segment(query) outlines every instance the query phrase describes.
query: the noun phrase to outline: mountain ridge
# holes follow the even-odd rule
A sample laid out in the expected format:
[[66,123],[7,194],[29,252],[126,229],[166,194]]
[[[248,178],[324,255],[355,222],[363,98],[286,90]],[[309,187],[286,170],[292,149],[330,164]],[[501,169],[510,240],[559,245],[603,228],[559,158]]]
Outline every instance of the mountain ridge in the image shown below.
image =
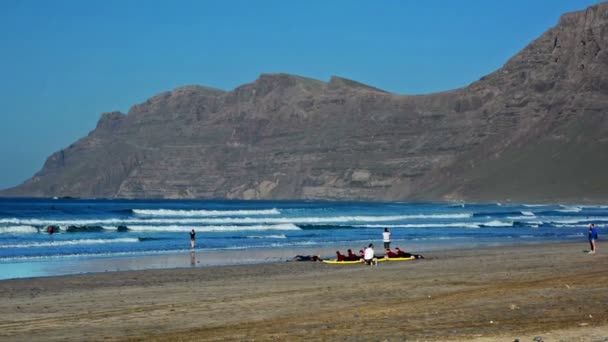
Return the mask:
[[608,184],[600,170],[608,164],[607,145],[608,119],[608,3],[602,3],[581,11],[564,14],[558,24],[533,41],[500,68],[465,87],[433,94],[419,95],[393,94],[359,82],[334,76],[327,82],[284,73],[264,74],[252,82],[227,91],[200,86],[186,86],[162,93],[132,107],[127,114],[116,112],[104,113],[93,131],[67,148],[52,154],[38,173],[21,185],[0,192],[2,196],[54,196],[132,198],[320,199],[339,200],[506,201],[608,201]]

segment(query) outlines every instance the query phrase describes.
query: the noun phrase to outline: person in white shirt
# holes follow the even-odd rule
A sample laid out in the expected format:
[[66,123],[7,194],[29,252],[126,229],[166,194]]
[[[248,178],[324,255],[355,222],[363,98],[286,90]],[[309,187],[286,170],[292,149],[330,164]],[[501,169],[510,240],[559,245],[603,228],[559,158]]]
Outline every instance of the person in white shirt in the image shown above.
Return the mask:
[[364,262],[369,265],[376,265],[377,267],[377,260],[375,257],[374,253],[373,244],[369,244],[369,245],[364,251]]
[[385,228],[383,234],[384,249],[390,249],[391,235],[390,230],[389,232],[388,228]]

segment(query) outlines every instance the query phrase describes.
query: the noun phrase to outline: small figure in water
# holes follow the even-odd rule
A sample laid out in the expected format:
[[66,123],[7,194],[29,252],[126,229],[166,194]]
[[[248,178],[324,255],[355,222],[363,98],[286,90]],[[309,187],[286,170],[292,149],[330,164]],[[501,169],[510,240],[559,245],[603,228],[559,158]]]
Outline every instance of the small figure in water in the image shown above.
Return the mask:
[[191,248],[194,249],[195,247],[195,236],[196,234],[193,228],[190,233],[191,243]]

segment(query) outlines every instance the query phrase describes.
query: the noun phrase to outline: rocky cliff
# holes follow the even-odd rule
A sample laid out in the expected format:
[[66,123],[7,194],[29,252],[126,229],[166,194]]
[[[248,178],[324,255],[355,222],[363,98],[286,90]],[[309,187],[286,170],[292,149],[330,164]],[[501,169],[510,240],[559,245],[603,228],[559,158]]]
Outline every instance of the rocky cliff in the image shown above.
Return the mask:
[[255,81],[228,92],[199,86],[188,86],[158,95],[134,107],[126,114],[116,112],[103,114],[96,128],[87,136],[49,157],[41,171],[20,186],[2,191],[3,196],[64,196],[87,197],[296,199],[523,201],[576,202],[608,200],[608,179],[604,170],[608,163],[608,2],[581,11],[564,15],[558,24],[529,45],[497,71],[464,88],[436,94],[413,96],[392,94],[357,82],[337,77],[325,82],[287,74],[263,74]]

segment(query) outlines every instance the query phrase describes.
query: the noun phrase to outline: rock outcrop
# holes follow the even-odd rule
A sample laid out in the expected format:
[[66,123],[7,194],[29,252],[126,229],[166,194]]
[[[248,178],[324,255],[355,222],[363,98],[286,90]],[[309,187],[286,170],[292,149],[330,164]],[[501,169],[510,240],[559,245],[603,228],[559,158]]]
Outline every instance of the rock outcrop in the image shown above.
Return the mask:
[[95,130],[69,147],[50,156],[41,171],[23,184],[0,193],[4,196],[56,196],[128,198],[328,199],[337,200],[418,200],[592,202],[608,200],[608,180],[604,171],[608,163],[608,2],[581,11],[564,15],[558,24],[529,45],[497,71],[464,88],[435,94],[414,96],[393,94],[353,81],[337,77],[325,82],[287,74],[263,74],[255,81],[228,92],[197,86],[188,86],[158,95],[134,107],[126,115],[118,112],[103,114]]

